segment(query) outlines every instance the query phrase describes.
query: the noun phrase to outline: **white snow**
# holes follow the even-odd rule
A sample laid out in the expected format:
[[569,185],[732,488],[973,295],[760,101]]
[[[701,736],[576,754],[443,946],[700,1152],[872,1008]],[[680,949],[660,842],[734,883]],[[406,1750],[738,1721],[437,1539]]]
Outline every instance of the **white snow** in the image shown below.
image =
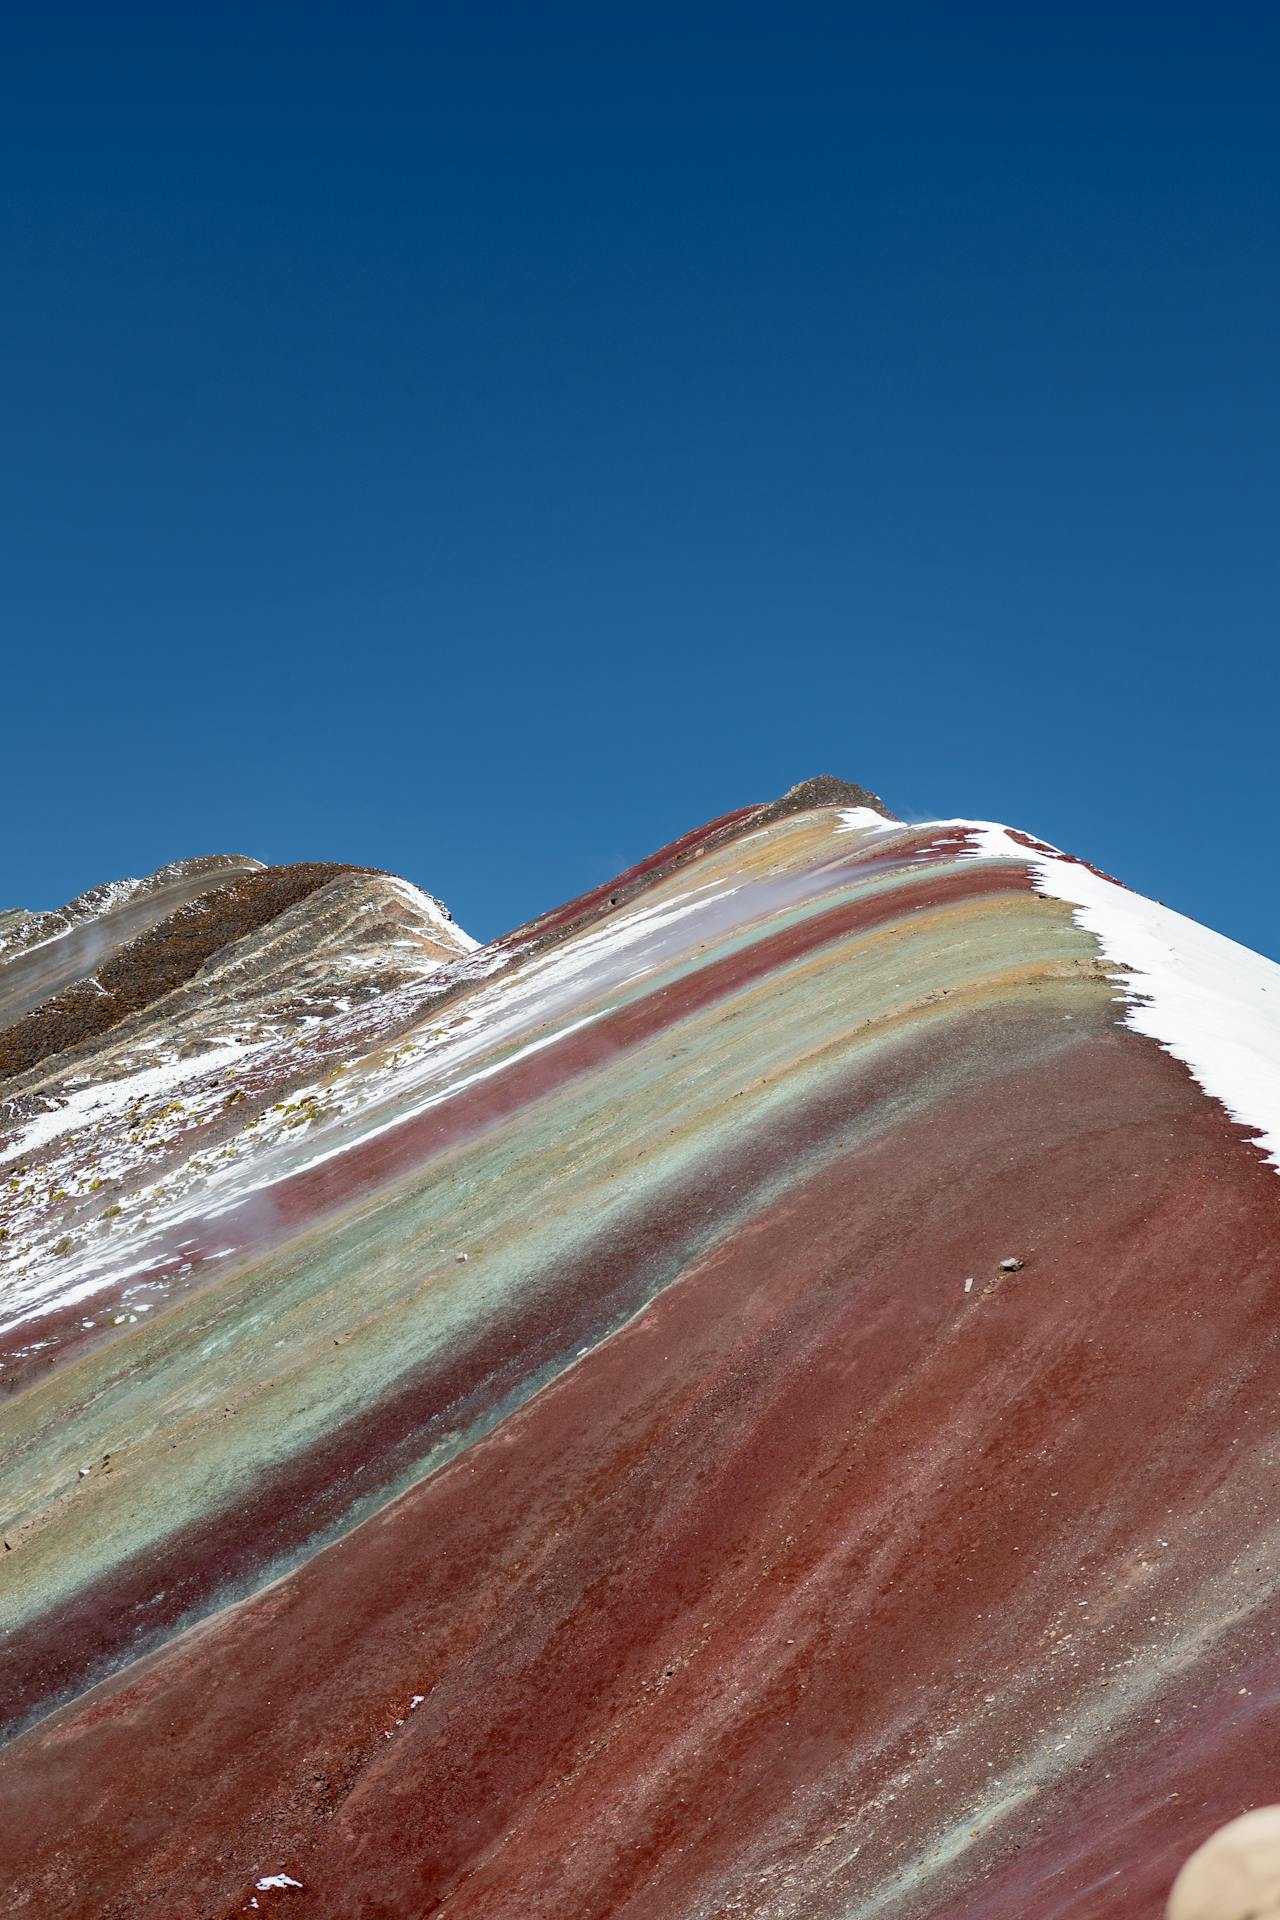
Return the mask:
[[[1280,1170],[1280,964],[1105,877],[1043,842],[1033,848],[1020,843],[1006,826],[989,821],[957,818],[910,823],[912,831],[964,829],[971,840],[967,858],[1013,860],[1028,867],[1036,890],[1072,906],[1076,923],[1096,938],[1104,960],[1113,964],[1128,1027],[1153,1039],[1187,1066],[1199,1085],[1255,1136],[1253,1144]],[[867,808],[840,809],[838,832],[883,830],[895,826]]]
[[868,831],[902,829],[906,823],[890,820],[872,808],[862,806],[836,810],[839,821],[836,832]]
[[275,1889],[302,1888],[301,1882],[282,1872],[277,1874],[265,1876],[258,1879],[255,1884],[258,1891]]
[[404,880],[391,878],[388,883],[392,890],[411,900],[416,909],[438,928],[446,944],[457,947],[466,952],[476,951],[482,944],[458,925],[434,896]]
[[1169,908],[1133,892],[1053,850],[1037,852],[1018,843],[1005,827],[987,822],[945,822],[974,829],[973,858],[1017,860],[1030,868],[1037,891],[1072,905],[1076,922],[1096,937],[1104,960],[1131,970],[1115,975],[1126,1003],[1125,1024],[1156,1041],[1189,1068],[1194,1078],[1237,1122],[1256,1131],[1254,1144],[1280,1170],[1280,965]]
[[152,1097],[185,1083],[195,1075],[217,1071],[241,1059],[250,1049],[235,1041],[212,1045],[195,1057],[170,1059],[119,1079],[92,1084],[72,1092],[62,1103],[34,1116],[0,1148],[0,1165],[24,1158],[63,1134],[90,1123],[100,1127],[113,1115],[124,1114],[138,1099]]

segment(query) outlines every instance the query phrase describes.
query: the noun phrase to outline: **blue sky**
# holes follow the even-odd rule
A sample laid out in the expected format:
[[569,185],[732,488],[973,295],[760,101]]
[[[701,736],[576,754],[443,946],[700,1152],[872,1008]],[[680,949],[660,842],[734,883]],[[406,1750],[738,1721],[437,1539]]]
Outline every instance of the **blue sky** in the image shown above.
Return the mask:
[[27,7],[9,16],[0,86],[0,618],[4,795],[0,904],[52,905],[96,881],[212,850],[381,864],[432,888],[482,938],[578,891],[704,818],[826,770],[872,785],[901,813],[988,815],[1030,828],[1248,943],[1280,956],[1275,860],[1280,362],[1280,15],[1267,6],[394,6],[142,7]]

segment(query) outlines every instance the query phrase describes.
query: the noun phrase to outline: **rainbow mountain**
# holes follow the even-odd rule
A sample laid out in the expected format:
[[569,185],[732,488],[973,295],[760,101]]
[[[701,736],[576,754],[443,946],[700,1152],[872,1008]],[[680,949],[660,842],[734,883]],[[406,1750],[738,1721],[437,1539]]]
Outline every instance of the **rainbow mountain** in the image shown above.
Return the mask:
[[481,947],[427,893],[374,869],[207,858],[99,889],[55,914],[0,914],[0,1872],[10,1913],[138,1920],[276,1912],[341,1920],[1156,1920],[1178,1864],[1221,1821],[1280,1792],[1280,969],[1025,832],[965,818],[904,824],[867,791],[824,777],[697,829],[585,896]]

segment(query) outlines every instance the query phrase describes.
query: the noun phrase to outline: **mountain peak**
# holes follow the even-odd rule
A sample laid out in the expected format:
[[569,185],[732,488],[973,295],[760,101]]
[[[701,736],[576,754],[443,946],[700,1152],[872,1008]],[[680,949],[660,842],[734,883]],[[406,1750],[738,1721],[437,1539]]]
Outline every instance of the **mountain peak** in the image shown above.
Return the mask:
[[761,808],[760,819],[767,821],[815,808],[832,806],[849,808],[866,807],[891,820],[897,819],[877,795],[861,786],[829,774],[820,774],[801,781],[776,800]]

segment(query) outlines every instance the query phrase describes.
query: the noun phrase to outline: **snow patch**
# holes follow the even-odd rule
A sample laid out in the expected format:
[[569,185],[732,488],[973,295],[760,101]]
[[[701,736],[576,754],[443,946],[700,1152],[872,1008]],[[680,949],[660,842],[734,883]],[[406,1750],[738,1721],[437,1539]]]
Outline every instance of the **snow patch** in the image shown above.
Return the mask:
[[196,1056],[171,1059],[113,1081],[93,1083],[71,1093],[62,1103],[32,1117],[0,1150],[0,1165],[26,1157],[66,1133],[89,1123],[101,1126],[110,1116],[124,1113],[136,1100],[153,1097],[193,1078],[220,1069],[242,1059],[249,1049],[235,1041],[210,1046]]
[[873,808],[861,806],[837,810],[838,822],[836,832],[901,830],[903,823],[889,820]]
[[439,900],[411,883],[397,878],[390,878],[390,888],[410,900],[419,913],[438,930],[445,944],[467,952],[476,951],[482,944],[462,929]]
[[1075,922],[1096,937],[1104,960],[1128,970],[1114,976],[1126,1003],[1127,1026],[1153,1039],[1187,1066],[1196,1080],[1237,1122],[1255,1131],[1254,1143],[1280,1171],[1280,965],[1187,917],[1098,874],[1055,849],[1028,849],[1002,826],[987,822],[946,822],[973,830],[972,858],[1017,860],[1030,868],[1037,891],[1073,906]]

